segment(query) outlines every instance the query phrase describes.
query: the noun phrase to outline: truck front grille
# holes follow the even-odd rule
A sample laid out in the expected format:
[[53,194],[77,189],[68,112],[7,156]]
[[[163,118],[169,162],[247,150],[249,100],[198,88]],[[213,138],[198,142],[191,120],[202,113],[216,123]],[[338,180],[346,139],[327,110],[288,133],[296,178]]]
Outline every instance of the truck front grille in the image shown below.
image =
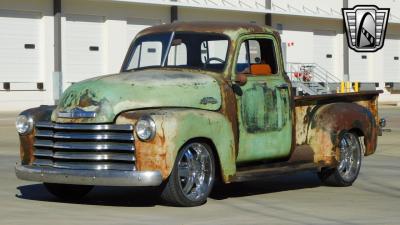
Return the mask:
[[83,124],[61,124],[45,122],[38,122],[35,127],[35,134],[34,153],[35,159],[33,164],[39,166],[46,166],[69,169],[106,170],[135,170],[135,153],[133,130],[133,125]]

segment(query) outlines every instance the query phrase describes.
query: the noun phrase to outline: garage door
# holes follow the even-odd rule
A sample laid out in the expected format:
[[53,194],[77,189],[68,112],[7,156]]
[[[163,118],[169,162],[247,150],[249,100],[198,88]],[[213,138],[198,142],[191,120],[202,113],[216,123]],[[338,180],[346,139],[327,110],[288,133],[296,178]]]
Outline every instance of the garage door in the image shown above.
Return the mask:
[[161,20],[155,19],[134,18],[128,18],[127,23],[127,48],[131,43],[133,39],[134,39],[137,34],[137,33],[146,28],[151,26],[161,24]]
[[364,53],[356,52],[350,49],[349,50],[349,77],[351,81],[370,82],[376,82],[372,80],[370,80],[370,73],[373,71],[370,71],[370,67],[369,62],[373,60],[373,54],[375,53]]
[[313,54],[314,62],[324,69],[326,70],[330,73],[338,77],[336,74],[335,67],[336,61],[338,56],[334,54],[336,53],[335,48],[336,48],[335,41],[336,32],[334,31],[314,31],[314,37],[313,35],[314,43],[314,49]]
[[64,40],[63,47],[63,60],[64,82],[68,85],[71,83],[75,82],[95,76],[101,75],[105,73],[105,62],[104,58],[105,50],[103,41],[104,33],[104,17],[97,16],[77,15],[68,15],[66,18],[66,24],[63,33]]
[[0,82],[11,82],[15,81],[26,82],[37,82],[40,78],[40,53],[41,49],[40,42],[40,14],[36,13],[31,13],[0,10]]
[[386,38],[385,41],[383,49],[383,54],[384,62],[383,60],[384,70],[384,81],[391,82],[400,82],[400,39],[390,38]]

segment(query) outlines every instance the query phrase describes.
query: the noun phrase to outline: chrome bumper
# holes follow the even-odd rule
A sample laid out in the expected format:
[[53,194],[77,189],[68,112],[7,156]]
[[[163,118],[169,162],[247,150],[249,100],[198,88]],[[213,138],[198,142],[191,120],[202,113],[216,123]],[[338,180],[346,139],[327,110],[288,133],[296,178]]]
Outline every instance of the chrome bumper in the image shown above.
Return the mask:
[[81,170],[63,169],[48,167],[44,167],[21,165],[17,165],[15,168],[16,175],[19,179],[33,181],[51,183],[86,185],[118,186],[159,186],[162,182],[162,177],[160,171],[128,171],[106,170]]

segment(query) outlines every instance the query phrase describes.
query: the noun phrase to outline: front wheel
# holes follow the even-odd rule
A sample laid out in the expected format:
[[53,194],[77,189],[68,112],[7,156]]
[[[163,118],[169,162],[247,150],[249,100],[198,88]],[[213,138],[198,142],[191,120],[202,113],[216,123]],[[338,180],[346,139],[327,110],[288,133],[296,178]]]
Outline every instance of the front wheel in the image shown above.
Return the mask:
[[357,179],[360,170],[361,164],[362,154],[362,150],[360,142],[358,136],[353,133],[347,132],[342,135],[339,143],[340,157],[338,165],[334,168],[330,168],[324,169],[318,174],[320,178],[325,184],[333,186],[351,186],[353,182]]
[[85,185],[80,185],[62,184],[48,183],[44,183],[44,185],[49,192],[59,198],[63,200],[78,200],[82,198],[88,193],[92,190],[93,186]]
[[201,142],[191,142],[183,147],[178,154],[174,167],[169,178],[166,183],[161,195],[162,198],[168,203],[178,206],[183,206],[188,207],[201,205],[206,202],[208,196],[213,186],[215,177],[215,162],[213,153],[210,146],[208,144]]

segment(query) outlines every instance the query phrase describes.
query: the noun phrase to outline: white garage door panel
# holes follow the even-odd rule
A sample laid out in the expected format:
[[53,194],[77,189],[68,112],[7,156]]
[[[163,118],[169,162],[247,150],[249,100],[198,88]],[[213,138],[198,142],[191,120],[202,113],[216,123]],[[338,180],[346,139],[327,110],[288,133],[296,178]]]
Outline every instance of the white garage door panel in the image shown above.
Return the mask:
[[129,46],[137,34],[142,30],[148,27],[161,24],[161,20],[159,19],[155,19],[135,18],[128,18],[127,21],[127,46]]
[[[369,77],[369,62],[374,53],[366,53],[356,52],[350,49],[349,50],[349,72],[350,80],[353,81],[367,82],[371,82],[370,78]],[[363,59],[362,56],[366,56],[368,58]],[[371,81],[374,82],[376,81]]]
[[400,43],[399,45],[400,40],[391,38],[389,40],[388,37],[385,41],[383,49],[384,65],[384,75],[383,73],[384,78],[383,80],[387,82],[400,82],[400,60],[394,60],[394,57],[400,57]]
[[[38,13],[21,12],[0,10],[0,81],[8,81],[35,82],[39,80],[40,76],[40,19],[40,14]],[[30,49],[25,48],[25,44],[34,45],[34,48]]]
[[[335,66],[337,58],[336,54],[336,49],[335,40],[336,32],[332,31],[314,31],[314,50],[313,52],[314,62],[327,71],[336,76]],[[328,56],[329,54],[330,58]]]
[[104,53],[105,51],[103,42],[104,30],[104,17],[97,16],[75,15],[69,15],[67,18],[64,36],[65,40],[64,48],[63,52],[64,52],[64,75],[66,83],[74,82],[104,74]]

